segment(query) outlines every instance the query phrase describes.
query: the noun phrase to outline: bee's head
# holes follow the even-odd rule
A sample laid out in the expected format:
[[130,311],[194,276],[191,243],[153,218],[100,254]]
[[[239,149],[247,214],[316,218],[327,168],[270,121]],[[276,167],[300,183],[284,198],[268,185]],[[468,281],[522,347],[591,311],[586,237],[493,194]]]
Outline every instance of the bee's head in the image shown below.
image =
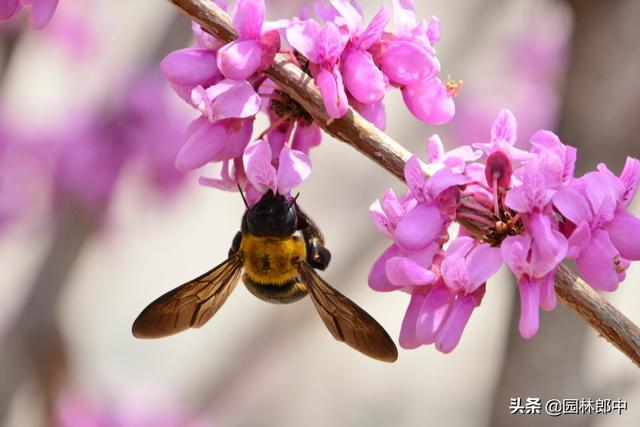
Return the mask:
[[295,232],[297,224],[297,216],[295,208],[295,200],[288,201],[283,195],[275,194],[270,190],[252,207],[247,211],[246,218],[246,226],[251,234],[259,236],[263,236],[284,237],[289,236]]

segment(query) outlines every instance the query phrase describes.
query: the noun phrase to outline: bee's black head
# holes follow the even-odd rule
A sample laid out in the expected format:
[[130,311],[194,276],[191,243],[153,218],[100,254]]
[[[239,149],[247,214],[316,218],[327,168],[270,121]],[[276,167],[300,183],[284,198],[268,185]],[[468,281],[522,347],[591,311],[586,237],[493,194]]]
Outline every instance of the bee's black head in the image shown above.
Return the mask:
[[291,235],[295,232],[297,225],[297,216],[294,201],[288,201],[283,195],[274,194],[271,190],[261,198],[259,202],[249,209],[245,215],[245,220],[243,225],[249,233],[258,236],[286,237]]

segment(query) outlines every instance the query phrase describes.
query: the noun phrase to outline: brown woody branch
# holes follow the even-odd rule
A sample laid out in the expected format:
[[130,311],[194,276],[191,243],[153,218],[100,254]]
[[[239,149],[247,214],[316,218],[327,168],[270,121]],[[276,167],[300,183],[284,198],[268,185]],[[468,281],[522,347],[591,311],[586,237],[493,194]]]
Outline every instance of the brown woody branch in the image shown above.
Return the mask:
[[[351,108],[342,118],[332,120],[325,111],[320,93],[313,80],[284,54],[278,54],[266,73],[280,88],[303,107],[326,132],[352,146],[403,181],[403,172],[405,161],[412,155],[405,148],[363,118]],[[640,366],[640,330],[637,326],[568,268],[563,265],[558,269],[556,281],[556,291],[559,299],[587,322],[601,335],[631,359],[636,365]],[[200,24],[202,28],[222,41],[228,43],[238,38],[237,33],[231,23],[230,17],[210,0],[169,0]],[[473,224],[459,221],[473,232],[478,230]]]

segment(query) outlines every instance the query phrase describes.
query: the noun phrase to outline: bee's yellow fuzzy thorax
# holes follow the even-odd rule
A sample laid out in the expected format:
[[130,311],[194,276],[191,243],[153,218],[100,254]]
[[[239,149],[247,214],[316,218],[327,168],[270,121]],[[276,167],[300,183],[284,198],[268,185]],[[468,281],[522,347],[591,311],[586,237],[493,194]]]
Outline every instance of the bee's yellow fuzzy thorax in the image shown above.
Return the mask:
[[282,285],[299,276],[299,272],[294,262],[296,258],[306,259],[306,248],[304,242],[300,237],[294,236],[284,238],[262,237],[244,234],[241,242],[240,250],[244,257],[244,265],[246,274],[256,283],[268,285]]

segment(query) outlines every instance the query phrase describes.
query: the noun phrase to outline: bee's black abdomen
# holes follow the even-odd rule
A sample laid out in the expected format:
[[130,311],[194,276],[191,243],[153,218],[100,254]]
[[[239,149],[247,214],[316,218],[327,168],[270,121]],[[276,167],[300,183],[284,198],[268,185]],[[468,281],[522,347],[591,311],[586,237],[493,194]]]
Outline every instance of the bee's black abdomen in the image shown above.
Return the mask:
[[278,304],[283,304],[295,302],[306,296],[308,292],[305,284],[299,278],[295,278],[283,284],[262,284],[253,280],[245,273],[243,276],[243,280],[247,288],[252,294],[261,299],[268,302]]

